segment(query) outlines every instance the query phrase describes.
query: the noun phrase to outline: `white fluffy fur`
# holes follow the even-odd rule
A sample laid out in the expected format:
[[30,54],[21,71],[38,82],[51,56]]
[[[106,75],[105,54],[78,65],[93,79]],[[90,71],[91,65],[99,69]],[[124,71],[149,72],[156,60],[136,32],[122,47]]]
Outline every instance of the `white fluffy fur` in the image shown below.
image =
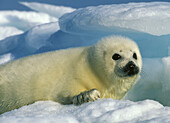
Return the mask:
[[[128,61],[132,61],[141,69],[142,64],[141,57],[139,50],[137,46],[134,42],[127,38],[119,37],[107,37],[98,42],[96,45],[90,47],[76,48],[62,50],[40,54],[27,57],[14,61],[0,67],[0,113],[2,113],[34,102],[40,100],[51,100],[56,101],[63,104],[68,104],[72,103],[72,98],[82,92],[95,88],[101,93],[101,98],[106,98],[110,97],[114,99],[122,99],[126,93],[131,87],[135,82],[138,74],[134,76],[130,77],[121,77],[116,74],[116,69],[125,65]],[[122,60],[114,61],[111,56],[115,53],[120,53],[122,57]],[[136,60],[132,59],[133,52],[136,52],[138,59]]]

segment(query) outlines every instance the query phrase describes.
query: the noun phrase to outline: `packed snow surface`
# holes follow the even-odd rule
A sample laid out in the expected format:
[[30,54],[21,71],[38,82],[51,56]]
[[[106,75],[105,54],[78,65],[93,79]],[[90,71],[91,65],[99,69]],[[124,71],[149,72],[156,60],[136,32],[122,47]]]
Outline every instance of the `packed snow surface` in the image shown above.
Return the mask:
[[128,123],[137,122],[142,122],[153,123],[151,122],[157,123],[162,122],[166,123],[170,122],[170,107],[165,107],[160,104],[156,101],[148,100],[137,102],[133,102],[124,100],[120,101],[111,99],[100,99],[100,100],[93,102],[87,103],[80,106],[68,105],[62,105],[58,103],[50,101],[40,101],[28,106],[24,106],[19,109],[14,110],[3,114],[0,117],[0,122],[3,123],[17,123],[19,122],[28,123],[32,122],[33,123],[39,122],[44,123],[58,122],[63,123],[101,123],[122,122],[130,122]]
[[66,32],[79,33],[82,31],[87,31],[91,30],[95,31],[97,30],[106,31],[110,30],[115,29],[115,27],[134,30],[149,33],[155,35],[161,35],[170,34],[170,3],[165,2],[152,2],[148,3],[135,3],[123,4],[103,5],[95,7],[88,7],[79,9],[69,14],[67,14],[60,18],[60,26],[62,31]]

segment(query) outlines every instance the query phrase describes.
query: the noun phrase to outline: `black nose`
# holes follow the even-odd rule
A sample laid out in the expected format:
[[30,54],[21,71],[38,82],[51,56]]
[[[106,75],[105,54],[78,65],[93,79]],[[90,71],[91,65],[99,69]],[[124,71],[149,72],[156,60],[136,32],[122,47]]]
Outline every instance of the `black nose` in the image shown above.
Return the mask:
[[137,66],[133,63],[135,62],[130,61],[127,65],[127,66],[129,69],[133,69]]
[[139,72],[139,68],[137,67],[133,61],[129,61],[131,62],[128,62],[124,68],[124,73],[126,73],[126,75],[131,76],[137,74]]

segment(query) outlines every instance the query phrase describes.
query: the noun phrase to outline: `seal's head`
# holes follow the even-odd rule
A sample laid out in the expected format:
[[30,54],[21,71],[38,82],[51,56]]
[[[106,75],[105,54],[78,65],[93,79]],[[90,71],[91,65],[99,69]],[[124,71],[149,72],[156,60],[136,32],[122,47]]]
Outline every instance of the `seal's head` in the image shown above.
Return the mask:
[[136,79],[140,72],[141,71],[142,63],[141,55],[138,47],[136,43],[130,39],[128,38],[113,36],[112,37],[108,37],[104,38],[91,48],[91,57],[92,65],[98,74],[100,76],[108,81],[113,81],[116,79],[114,78],[121,79],[127,79],[132,78]]

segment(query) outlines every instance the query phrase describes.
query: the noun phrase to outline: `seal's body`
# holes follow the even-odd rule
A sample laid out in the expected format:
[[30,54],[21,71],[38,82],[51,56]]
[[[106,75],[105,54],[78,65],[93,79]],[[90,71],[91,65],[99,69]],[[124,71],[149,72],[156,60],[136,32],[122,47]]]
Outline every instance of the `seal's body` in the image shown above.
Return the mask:
[[105,98],[122,99],[126,93],[131,87],[135,82],[141,70],[142,62],[140,53],[137,46],[134,42],[127,38],[119,37],[109,37],[103,39],[93,46],[88,47],[76,48],[55,51],[27,57],[8,63],[4,65],[0,66],[0,114],[22,106],[33,103],[40,100],[52,100],[64,104],[82,104],[82,103],[95,100],[100,97]]

